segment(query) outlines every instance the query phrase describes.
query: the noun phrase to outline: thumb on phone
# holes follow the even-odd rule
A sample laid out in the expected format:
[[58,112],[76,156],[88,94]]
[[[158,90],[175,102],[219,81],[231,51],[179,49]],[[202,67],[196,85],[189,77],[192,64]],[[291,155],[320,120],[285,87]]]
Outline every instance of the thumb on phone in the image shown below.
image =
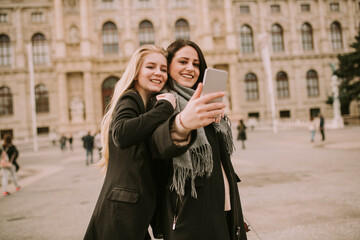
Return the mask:
[[196,99],[200,97],[202,92],[203,87],[203,83],[200,82],[197,87],[194,93],[189,101],[195,100]]

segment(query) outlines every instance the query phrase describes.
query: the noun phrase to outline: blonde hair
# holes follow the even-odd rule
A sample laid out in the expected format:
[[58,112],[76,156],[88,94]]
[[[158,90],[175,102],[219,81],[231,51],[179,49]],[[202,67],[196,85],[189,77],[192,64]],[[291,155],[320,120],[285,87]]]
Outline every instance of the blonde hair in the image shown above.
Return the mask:
[[108,109],[102,120],[101,127],[102,153],[102,158],[97,165],[101,168],[107,169],[109,158],[109,131],[110,125],[112,121],[114,111],[117,103],[122,94],[133,87],[133,83],[139,72],[145,56],[151,53],[158,53],[162,54],[166,59],[166,51],[161,47],[150,45],[143,45],[136,50],[132,56],[122,76],[119,81],[115,85],[114,92],[112,97],[110,103],[107,108]]

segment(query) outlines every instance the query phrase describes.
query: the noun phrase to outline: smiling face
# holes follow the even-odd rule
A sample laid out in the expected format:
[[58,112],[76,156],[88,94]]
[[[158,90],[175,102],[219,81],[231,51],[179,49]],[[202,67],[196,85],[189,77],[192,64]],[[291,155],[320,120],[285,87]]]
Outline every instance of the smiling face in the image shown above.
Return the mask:
[[198,79],[200,72],[199,68],[200,64],[199,57],[197,51],[193,47],[189,46],[185,46],[177,51],[174,56],[170,64],[169,70],[170,69],[169,73],[172,79],[181,85],[190,88],[194,86]]
[[143,61],[136,79],[135,78],[134,87],[137,90],[144,100],[149,100],[152,95],[161,91],[164,86],[166,82],[168,77],[167,72],[167,61],[164,55],[156,52],[148,54],[144,56]]

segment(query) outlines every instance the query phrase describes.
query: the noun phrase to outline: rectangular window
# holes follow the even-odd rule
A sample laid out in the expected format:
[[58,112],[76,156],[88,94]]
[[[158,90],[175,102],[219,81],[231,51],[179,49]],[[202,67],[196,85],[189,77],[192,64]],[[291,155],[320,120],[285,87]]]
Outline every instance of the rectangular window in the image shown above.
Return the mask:
[[259,119],[260,117],[260,116],[259,112],[249,112],[248,115],[249,118],[255,118]]
[[147,8],[151,7],[150,0],[139,0],[139,7],[143,8]]
[[102,0],[102,7],[105,9],[111,9],[113,6],[113,0]]
[[240,8],[240,14],[249,14],[250,12],[250,7],[247,5],[241,5]]
[[219,9],[223,7],[222,5],[222,1],[220,0],[210,0],[210,8],[213,9]]
[[7,133],[8,134],[12,136],[13,136],[13,130],[11,129],[1,129],[0,131],[1,139],[4,139],[4,137]]
[[280,118],[290,118],[290,111],[288,110],[284,110],[280,111]]
[[0,23],[8,23],[8,14],[6,13],[0,13]]
[[275,4],[270,6],[271,9],[271,13],[280,13],[280,6],[281,5]]
[[301,12],[310,12],[310,4],[301,4]]
[[317,117],[318,116],[320,112],[320,108],[311,108],[310,111],[310,116]]
[[178,7],[183,7],[187,6],[186,1],[184,0],[175,0],[175,6]]
[[338,2],[332,2],[334,3],[330,3],[330,10],[333,12],[339,12],[340,9],[339,4]]
[[31,21],[34,23],[38,23],[45,22],[45,18],[43,13],[41,12],[33,12],[31,15]]
[[38,127],[37,130],[37,135],[48,134],[49,134],[49,127]]

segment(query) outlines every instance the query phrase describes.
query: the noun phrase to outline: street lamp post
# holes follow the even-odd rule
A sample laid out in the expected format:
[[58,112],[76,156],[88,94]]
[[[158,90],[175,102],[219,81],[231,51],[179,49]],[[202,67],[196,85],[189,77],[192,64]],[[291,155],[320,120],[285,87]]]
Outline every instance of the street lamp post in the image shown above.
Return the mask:
[[265,33],[263,33],[258,36],[260,48],[261,50],[261,55],[264,69],[267,80],[268,90],[270,99],[270,104],[272,119],[273,132],[276,134],[278,130],[277,126],[276,109],[275,104],[274,89],[272,77],[271,64],[270,53],[268,45],[268,35]]

